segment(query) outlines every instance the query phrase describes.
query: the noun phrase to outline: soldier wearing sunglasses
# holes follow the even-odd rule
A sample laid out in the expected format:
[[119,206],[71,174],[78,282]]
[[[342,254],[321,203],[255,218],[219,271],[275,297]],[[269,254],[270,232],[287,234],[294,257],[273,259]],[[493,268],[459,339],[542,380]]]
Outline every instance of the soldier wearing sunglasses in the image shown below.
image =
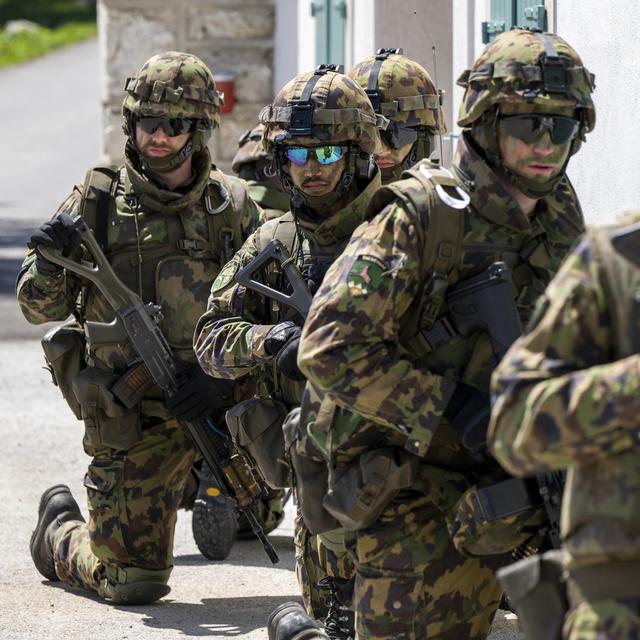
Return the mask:
[[387,126],[380,131],[383,147],[373,158],[381,171],[383,185],[398,179],[403,171],[410,168],[420,159],[428,157],[434,149],[434,136],[447,133],[441,102],[441,95],[427,71],[415,61],[403,55],[402,49],[381,49],[353,67],[348,74],[365,90],[376,112],[389,120]]
[[[499,260],[510,268],[513,298],[503,312],[516,314],[525,325],[536,301],[585,227],[581,210],[565,171],[567,164],[595,123],[593,80],[574,49],[556,34],[516,29],[498,36],[458,80],[465,90],[457,121],[463,130],[451,173],[426,160],[378,192],[366,222],[355,230],[345,251],[333,264],[313,300],[301,338],[298,362],[311,392],[300,407],[304,428],[331,465],[332,473],[323,503],[351,532],[348,546],[357,565],[354,598],[358,636],[365,638],[486,638],[503,591],[494,576],[495,569],[510,559],[506,554],[536,533],[510,518],[509,504],[495,500],[500,518],[490,518],[478,507],[473,487],[502,482],[507,478],[486,451],[486,431],[490,409],[489,380],[499,354],[494,353],[488,331],[464,331],[448,312],[448,293],[452,285],[484,273]],[[351,498],[361,485],[340,481],[368,470],[369,513]],[[338,406],[331,414],[326,409],[327,398]]]
[[[278,93],[273,103],[261,111],[261,120],[265,127],[264,142],[266,150],[273,158],[282,183],[290,198],[290,211],[281,217],[268,221],[247,240],[242,248],[224,268],[213,285],[207,311],[198,324],[194,345],[202,368],[214,376],[235,379],[254,371],[260,374],[262,396],[267,403],[276,401],[288,411],[298,407],[304,387],[304,377],[297,367],[297,351],[303,318],[289,307],[279,306],[234,282],[234,274],[243,266],[249,264],[271,239],[278,239],[285,245],[313,293],[317,290],[329,266],[346,245],[351,233],[362,220],[373,194],[380,185],[380,172],[371,161],[371,154],[379,151],[378,119],[365,93],[358,84],[333,67],[320,66],[316,71],[297,76]],[[319,592],[316,582],[325,572],[316,575],[317,560],[310,551],[309,532],[298,517],[295,536],[297,572],[307,610],[316,618],[325,618],[326,629],[333,639],[353,637],[353,620],[331,583],[325,585],[329,598]],[[272,265],[259,275],[271,288],[286,291],[289,284],[280,270]]]
[[[151,57],[126,84],[122,113],[126,142],[123,167],[96,166],[88,171],[84,184],[77,186],[53,218],[35,230],[17,284],[18,301],[25,316],[32,324],[65,319],[72,313],[78,323],[73,343],[57,343],[67,357],[56,373],[59,387],[74,390],[65,396],[77,418],[85,420],[84,449],[92,459],[84,479],[90,515],[87,523],[67,485],[55,485],[42,494],[37,525],[29,545],[36,568],[47,579],[94,591],[113,605],[148,604],[166,595],[173,562],[174,528],[185,485],[198,456],[182,421],[208,417],[220,421],[224,407],[233,404],[233,390],[228,383],[203,374],[192,351],[192,329],[205,308],[207,291],[220,269],[256,226],[259,214],[242,181],[222,174],[212,164],[206,141],[219,125],[222,100],[209,69],[196,55],[170,51]],[[182,364],[180,390],[169,399],[152,381],[136,390],[129,385],[140,359],[126,339],[120,343],[93,341],[84,333],[85,319],[109,323],[115,315],[94,285],[85,282],[43,256],[40,247],[55,249],[77,261],[87,257],[79,244],[74,218],[81,215],[97,238],[118,277],[145,301],[161,305],[161,330]],[[219,526],[233,543],[236,521],[224,502],[219,521],[208,519],[210,526]]]

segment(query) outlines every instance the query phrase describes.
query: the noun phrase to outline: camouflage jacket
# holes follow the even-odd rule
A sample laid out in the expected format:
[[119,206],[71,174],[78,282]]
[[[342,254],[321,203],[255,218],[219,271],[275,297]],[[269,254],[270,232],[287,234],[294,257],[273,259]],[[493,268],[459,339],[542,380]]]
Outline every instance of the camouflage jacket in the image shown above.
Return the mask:
[[[487,392],[494,361],[487,335],[477,332],[467,338],[453,334],[448,341],[426,353],[416,353],[413,331],[406,332],[421,305],[425,281],[430,274],[424,266],[430,217],[426,187],[416,178],[408,178],[389,186],[385,199],[392,202],[380,210],[375,202],[367,222],[358,227],[344,253],[334,262],[314,300],[302,336],[298,363],[309,379],[307,417],[311,434],[327,457],[348,459],[368,448],[380,446],[381,438],[389,438],[434,464],[467,465],[470,461],[442,414],[459,380]],[[460,256],[450,284],[481,272],[495,261],[503,260],[510,266],[518,294],[516,302],[523,322],[527,320],[537,296],[544,288],[584,228],[581,210],[569,181],[565,177],[551,195],[539,201],[534,215],[529,219],[489,167],[462,138],[453,167],[462,187],[468,191],[472,202],[464,213]],[[317,426],[317,403],[324,395],[341,407],[332,425]],[[440,311],[440,318],[446,316],[446,304]],[[360,419],[344,410],[356,411]]]
[[[490,445],[495,456],[511,474],[525,475],[551,469],[568,469],[562,509],[562,535],[568,554],[570,568],[607,558],[621,560],[640,557],[640,456],[638,452],[638,417],[640,413],[640,316],[638,312],[637,292],[640,288],[640,269],[601,241],[601,230],[589,233],[566,261],[540,301],[525,335],[514,343],[494,373],[491,384],[495,399],[489,434]],[[607,259],[617,262],[616,277],[612,282],[607,269]],[[618,329],[625,320],[628,331]],[[633,222],[640,221],[637,213]]]
[[[345,247],[352,232],[362,220],[372,196],[381,184],[378,171],[364,189],[342,210],[321,221],[304,215],[285,214],[264,224],[247,240],[242,248],[223,269],[213,285],[206,312],[197,324],[194,346],[199,361],[203,369],[215,377],[235,379],[260,368],[274,386],[282,389],[282,397],[291,407],[299,404],[303,384],[273,374],[273,358],[266,353],[264,346],[265,337],[273,325],[285,320],[292,320],[301,324],[303,319],[289,308],[278,308],[259,294],[248,290],[234,282],[234,274],[242,267],[250,263],[271,239],[277,238],[286,246],[300,268],[312,291],[318,286],[329,266]],[[287,286],[281,280],[279,271],[269,270],[266,279],[268,285],[275,288]]]
[[[165,190],[141,174],[128,154],[124,166],[113,174],[117,183],[108,205],[105,253],[120,279],[144,300],[159,304],[162,309],[161,327],[168,341],[181,359],[193,361],[192,342],[193,328],[205,308],[209,288],[224,263],[256,227],[260,210],[248,196],[244,181],[223,174],[212,167],[208,151],[194,156],[195,179],[187,189],[172,191]],[[25,258],[17,285],[18,300],[24,315],[32,323],[63,320],[73,312],[78,318],[108,322],[114,318],[114,313],[95,285],[81,282],[76,276],[65,271],[49,277],[39,273],[36,267],[35,252],[31,249]],[[89,345],[89,356],[96,366],[122,373],[136,357],[130,343]],[[95,200],[96,194],[87,189],[89,178],[84,185],[78,185],[58,209],[76,216],[83,211],[83,191]]]

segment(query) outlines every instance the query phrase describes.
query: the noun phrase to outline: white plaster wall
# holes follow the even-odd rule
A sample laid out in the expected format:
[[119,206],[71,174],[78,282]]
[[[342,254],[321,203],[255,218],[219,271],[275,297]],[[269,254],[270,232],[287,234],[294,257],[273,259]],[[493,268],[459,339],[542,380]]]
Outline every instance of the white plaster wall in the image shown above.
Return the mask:
[[375,12],[372,0],[351,0],[347,16],[347,43],[346,50],[345,71],[347,71],[356,64],[374,53],[375,49]]
[[640,147],[640,125],[638,121],[640,110],[640,74],[637,69],[640,59],[640,3],[617,0],[606,2],[599,0],[555,0],[557,32],[577,49],[589,70],[596,74],[596,91],[594,96],[597,112],[597,125],[578,154],[571,161],[569,173],[580,198],[588,222],[613,220],[623,210],[640,209],[640,171],[638,167],[638,151]]

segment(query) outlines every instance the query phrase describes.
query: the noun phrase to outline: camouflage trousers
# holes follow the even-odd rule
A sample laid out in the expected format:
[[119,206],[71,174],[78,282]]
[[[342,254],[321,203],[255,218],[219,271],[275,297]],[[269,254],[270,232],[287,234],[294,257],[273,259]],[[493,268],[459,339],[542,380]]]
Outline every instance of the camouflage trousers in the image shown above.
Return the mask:
[[326,617],[328,609],[328,594],[326,590],[318,588],[318,582],[326,576],[348,579],[353,577],[355,573],[355,568],[347,550],[337,551],[330,549],[319,540],[318,536],[310,534],[298,509],[294,523],[295,566],[297,579],[306,611],[312,618],[322,620]]
[[563,631],[563,640],[640,640],[640,600],[636,597],[598,600],[594,602],[582,601],[570,610],[565,620]]
[[61,581],[74,586],[96,591],[102,596],[106,595],[107,569],[134,567],[151,570],[166,570],[172,568],[174,533],[178,510],[187,478],[197,455],[187,431],[177,421],[146,418],[142,439],[126,451],[103,449],[95,450],[84,481],[88,497],[89,517],[88,522],[69,521],[59,528],[54,537],[53,547],[56,572]]
[[493,573],[505,561],[501,558],[489,557],[482,559],[464,557],[453,546],[446,524],[447,517],[468,484],[463,475],[423,464],[419,481],[414,486],[420,490],[403,491],[392,501],[373,526],[348,534],[347,543],[356,564],[354,603],[356,614],[356,630],[359,638],[409,640],[465,640],[486,638],[503,592]]

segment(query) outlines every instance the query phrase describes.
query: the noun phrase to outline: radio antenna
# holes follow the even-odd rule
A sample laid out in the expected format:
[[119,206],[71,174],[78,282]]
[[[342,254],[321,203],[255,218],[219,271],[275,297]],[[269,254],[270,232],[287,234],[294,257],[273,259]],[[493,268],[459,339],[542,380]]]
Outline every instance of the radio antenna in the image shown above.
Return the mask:
[[[437,70],[436,51],[436,47],[434,43],[432,46],[432,51],[434,74],[434,79],[438,96],[438,101],[439,107],[442,107],[443,101],[443,95],[444,91],[439,86]],[[442,126],[440,119],[441,110],[438,108],[437,114],[437,118],[439,134],[438,133],[440,152],[440,165],[444,164],[443,151]]]

